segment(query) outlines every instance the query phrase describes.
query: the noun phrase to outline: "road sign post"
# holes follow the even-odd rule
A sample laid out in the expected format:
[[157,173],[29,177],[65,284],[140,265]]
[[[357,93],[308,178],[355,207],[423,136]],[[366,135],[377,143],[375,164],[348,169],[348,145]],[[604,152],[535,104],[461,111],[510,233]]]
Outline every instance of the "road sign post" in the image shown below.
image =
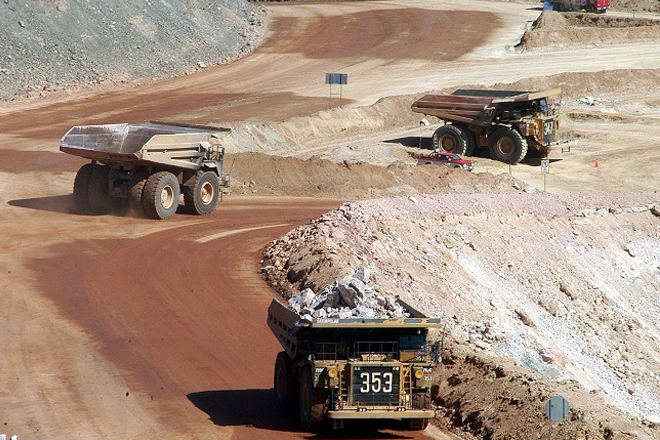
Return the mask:
[[568,401],[564,397],[560,396],[555,396],[546,402],[546,415],[549,419],[549,432],[548,439],[551,440],[551,434],[552,422],[556,421],[560,421],[564,420],[570,411]]
[[549,166],[550,162],[547,158],[541,160],[541,172],[543,176],[544,192],[546,191],[546,175],[550,173]]
[[329,107],[331,107],[332,89],[332,84],[339,84],[340,88],[339,95],[339,107],[341,107],[342,93],[342,86],[347,84],[347,74],[343,73],[325,73],[325,83],[329,84],[330,90],[329,103]]

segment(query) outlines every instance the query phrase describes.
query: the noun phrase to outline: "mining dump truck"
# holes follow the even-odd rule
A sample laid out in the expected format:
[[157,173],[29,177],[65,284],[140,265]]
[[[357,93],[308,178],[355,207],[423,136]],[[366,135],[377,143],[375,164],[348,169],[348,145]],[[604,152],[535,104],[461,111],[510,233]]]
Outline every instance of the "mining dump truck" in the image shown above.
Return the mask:
[[545,154],[552,148],[570,140],[568,136],[559,134],[559,105],[561,98],[561,88],[537,92],[492,90],[458,89],[450,95],[439,95],[429,94],[412,103],[412,111],[429,116],[434,116],[445,122],[432,136],[432,142],[434,149],[462,155],[473,155],[476,148],[489,148],[492,159],[512,164],[522,161],[531,147]]
[[74,126],[63,137],[60,144],[60,151],[85,158],[91,161],[80,168],[74,180],[73,192],[76,205],[81,211],[99,214],[115,211],[123,211],[131,207],[142,211],[148,217],[156,219],[169,219],[177,211],[182,193],[185,206],[189,212],[200,215],[210,214],[215,208],[220,195],[220,187],[228,186],[229,180],[223,173],[224,148],[221,139],[229,133],[230,129],[172,125],[155,123],[133,124],[118,124]]
[[371,318],[325,318],[305,319],[274,298],[268,310],[268,325],[284,349],[275,359],[274,386],[277,403],[284,412],[297,406],[302,427],[305,431],[316,431],[325,427],[342,429],[346,420],[365,419],[385,419],[402,421],[410,429],[425,429],[429,419],[435,415],[431,400],[432,368],[438,361],[438,345],[430,346],[427,337],[429,328],[442,326],[439,318],[428,318],[402,301],[397,300],[410,317],[381,319]]

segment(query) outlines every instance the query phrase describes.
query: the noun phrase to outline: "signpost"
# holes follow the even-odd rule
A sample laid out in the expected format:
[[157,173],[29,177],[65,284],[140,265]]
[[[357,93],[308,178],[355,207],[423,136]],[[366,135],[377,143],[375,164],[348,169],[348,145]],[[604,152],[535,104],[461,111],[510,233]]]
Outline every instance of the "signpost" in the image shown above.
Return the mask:
[[330,85],[329,107],[331,107],[332,89],[332,84],[339,84],[340,88],[339,95],[339,107],[341,107],[342,91],[342,86],[347,84],[347,74],[343,73],[325,73],[325,83]]
[[546,190],[546,175],[550,173],[549,168],[550,160],[546,158],[541,160],[541,172],[543,176],[544,189],[544,193]]
[[555,396],[546,402],[546,414],[550,421],[549,426],[549,440],[551,437],[551,432],[552,422],[556,421],[560,421],[564,420],[570,411],[568,401],[564,397],[560,396]]

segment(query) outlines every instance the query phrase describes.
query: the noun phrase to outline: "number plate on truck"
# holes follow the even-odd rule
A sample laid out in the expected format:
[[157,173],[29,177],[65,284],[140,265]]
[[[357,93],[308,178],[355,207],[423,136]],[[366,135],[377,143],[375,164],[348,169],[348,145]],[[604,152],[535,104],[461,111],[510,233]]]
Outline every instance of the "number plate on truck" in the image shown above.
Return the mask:
[[395,406],[399,404],[399,397],[400,371],[399,367],[367,366],[355,366],[353,369],[353,405],[376,406]]
[[548,119],[543,121],[543,140],[545,144],[549,144],[555,141],[555,119]]

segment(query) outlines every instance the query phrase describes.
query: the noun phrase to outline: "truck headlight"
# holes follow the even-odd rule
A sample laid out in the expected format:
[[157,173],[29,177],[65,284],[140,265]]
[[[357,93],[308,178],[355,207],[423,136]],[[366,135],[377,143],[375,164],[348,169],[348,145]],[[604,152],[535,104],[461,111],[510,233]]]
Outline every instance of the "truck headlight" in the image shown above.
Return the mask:
[[421,368],[415,368],[414,371],[414,377],[417,379],[422,379],[424,376],[424,370]]
[[336,368],[327,368],[327,374],[329,378],[336,378],[338,374],[338,372]]

